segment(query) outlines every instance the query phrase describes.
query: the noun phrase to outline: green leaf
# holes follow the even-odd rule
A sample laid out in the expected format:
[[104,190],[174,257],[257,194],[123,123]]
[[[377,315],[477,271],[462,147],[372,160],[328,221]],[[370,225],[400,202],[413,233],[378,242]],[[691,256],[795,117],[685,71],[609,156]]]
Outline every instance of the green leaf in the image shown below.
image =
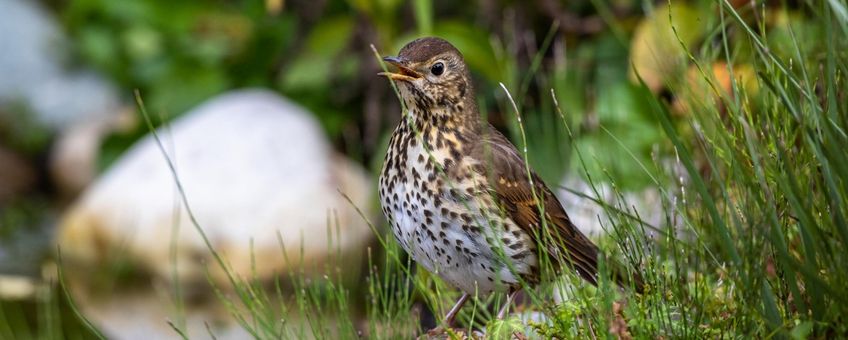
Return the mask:
[[432,34],[433,24],[433,4],[431,0],[414,0],[414,12],[416,19],[417,28],[420,35],[428,35]]
[[162,78],[152,85],[149,96],[150,109],[156,112],[161,112],[167,117],[172,117],[182,113],[204,100],[226,90],[230,85],[222,70],[215,68],[208,68],[188,67],[184,65],[175,65],[173,69]]
[[154,58],[161,54],[163,50],[163,43],[161,35],[154,29],[146,25],[135,25],[121,35],[122,42],[125,50],[130,58],[138,61],[142,61]]
[[318,24],[310,33],[307,39],[306,46],[288,67],[282,77],[282,87],[287,91],[326,87],[329,81],[331,73],[335,66],[335,61],[340,53],[349,42],[353,28],[353,18],[348,16],[342,16],[325,20]]
[[623,82],[617,82],[610,86],[598,88],[598,99],[596,105],[596,112],[598,120],[603,124],[612,125],[616,125],[621,124],[626,125],[636,120],[645,120],[647,114],[646,106],[635,87],[629,83]]
[[807,339],[812,332],[814,324],[810,321],[805,321],[799,323],[791,330],[790,335],[793,339],[797,339],[799,340],[803,339]]
[[692,49],[694,44],[704,31],[697,11],[685,4],[677,2],[671,5],[663,3],[649,16],[645,17],[636,29],[631,44],[631,79],[636,82],[636,72],[652,91],[656,92],[668,83],[677,81],[686,68],[686,52],[681,45],[681,41],[687,48]]
[[337,17],[325,19],[315,26],[307,38],[305,53],[320,55],[334,55],[339,53],[347,44],[353,31],[354,22],[352,17],[348,16],[337,16]]
[[114,33],[107,28],[97,25],[84,28],[80,33],[79,38],[79,48],[82,55],[96,65],[107,70],[111,70],[117,66],[120,59],[119,50]]

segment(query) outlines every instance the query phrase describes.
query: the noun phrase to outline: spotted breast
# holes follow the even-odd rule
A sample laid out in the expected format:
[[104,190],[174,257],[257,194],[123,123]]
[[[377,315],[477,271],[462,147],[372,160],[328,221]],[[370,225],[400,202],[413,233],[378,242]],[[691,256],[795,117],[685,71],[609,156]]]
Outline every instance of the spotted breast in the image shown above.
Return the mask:
[[452,129],[440,129],[431,124],[416,124],[405,119],[393,133],[379,181],[379,191],[384,214],[389,218],[394,235],[401,245],[417,263],[469,294],[484,294],[518,284],[517,275],[531,276],[536,265],[535,250],[529,236],[501,211],[495,203],[485,175],[486,167],[481,161],[465,155],[470,143],[464,128]]

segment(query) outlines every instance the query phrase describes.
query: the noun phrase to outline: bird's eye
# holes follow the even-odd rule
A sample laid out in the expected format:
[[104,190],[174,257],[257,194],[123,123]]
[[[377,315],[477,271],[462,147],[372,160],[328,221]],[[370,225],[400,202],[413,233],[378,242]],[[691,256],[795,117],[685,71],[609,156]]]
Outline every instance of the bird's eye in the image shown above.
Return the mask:
[[437,62],[431,66],[431,73],[436,76],[437,76],[441,75],[444,71],[444,64],[441,62]]

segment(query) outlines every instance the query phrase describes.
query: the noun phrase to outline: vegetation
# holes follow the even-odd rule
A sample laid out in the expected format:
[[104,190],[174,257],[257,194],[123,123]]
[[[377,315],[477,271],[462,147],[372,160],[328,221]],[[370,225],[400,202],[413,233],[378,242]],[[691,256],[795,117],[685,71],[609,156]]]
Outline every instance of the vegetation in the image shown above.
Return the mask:
[[[845,77],[848,67],[848,5],[841,0],[772,3],[735,1],[652,2],[521,3],[485,2],[490,8],[479,9],[467,4],[361,0],[276,8],[277,1],[219,1],[215,7],[202,2],[83,0],[54,4],[72,34],[81,62],[92,64],[130,91],[140,89],[148,110],[172,116],[225,89],[247,86],[271,87],[296,100],[316,113],[339,148],[378,172],[386,136],[401,112],[388,84],[373,75],[380,69],[378,54],[392,54],[415,35],[440,35],[459,46],[475,74],[481,110],[520,147],[526,146],[528,160],[549,184],[559,183],[562,172],[578,174],[593,187],[595,195],[583,195],[605,209],[600,221],[609,232],[599,240],[607,257],[621,259],[642,274],[650,289],[643,295],[620,291],[606,278],[596,289],[570,276],[528,291],[528,304],[507,321],[493,320],[492,313],[504,296],[482,297],[466,305],[459,319],[467,334],[483,328],[490,337],[503,338],[517,331],[553,338],[837,338],[847,336],[848,280],[848,118]],[[331,264],[322,280],[311,280],[293,271],[271,286],[232,277],[232,287],[214,287],[220,300],[244,328],[257,338],[411,337],[420,334],[420,318],[430,310],[438,317],[446,312],[459,294],[426,271],[416,269],[376,217],[362,215],[371,222],[380,246],[369,250],[368,276],[360,287],[347,284]],[[648,223],[624,194],[646,190],[658,192],[663,215],[659,224]],[[115,136],[102,147],[114,155],[151,127],[141,124],[135,134]],[[0,307],[0,334],[18,335],[12,314]],[[599,200],[602,185],[614,188],[616,201]],[[183,325],[176,319],[174,330],[183,336]],[[55,323],[33,324],[55,329]]]

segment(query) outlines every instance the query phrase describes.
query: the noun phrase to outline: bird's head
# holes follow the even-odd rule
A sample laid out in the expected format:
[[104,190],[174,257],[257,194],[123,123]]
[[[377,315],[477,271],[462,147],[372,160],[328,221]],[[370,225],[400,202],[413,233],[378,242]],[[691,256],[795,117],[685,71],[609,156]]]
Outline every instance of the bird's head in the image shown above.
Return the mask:
[[428,37],[414,40],[403,47],[397,57],[391,56],[382,59],[398,69],[394,72],[383,72],[379,74],[396,81],[401,95],[407,106],[413,114],[454,115],[473,110],[474,104],[472,85],[469,72],[461,54],[454,46],[440,38]]

